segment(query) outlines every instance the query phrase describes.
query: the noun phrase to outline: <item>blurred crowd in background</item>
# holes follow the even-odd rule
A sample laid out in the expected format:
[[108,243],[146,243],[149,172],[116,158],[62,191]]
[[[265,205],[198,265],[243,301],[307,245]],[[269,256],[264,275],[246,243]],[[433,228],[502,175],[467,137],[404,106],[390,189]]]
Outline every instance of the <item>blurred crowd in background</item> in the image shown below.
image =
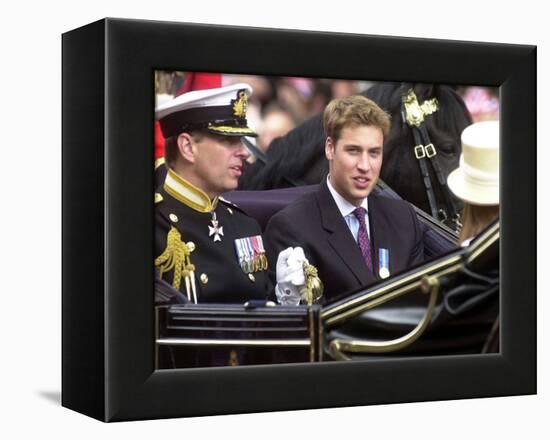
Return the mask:
[[[156,106],[189,90],[224,86],[244,82],[252,86],[254,94],[250,97],[247,117],[249,125],[260,135],[254,141],[259,149],[266,153],[272,140],[285,135],[292,129],[311,117],[323,111],[330,99],[362,93],[377,82],[366,81],[331,79],[318,79],[298,77],[281,77],[249,75],[217,74],[198,74],[175,71],[155,71]],[[485,120],[497,120],[499,116],[499,101],[498,88],[474,86],[455,86],[456,90],[462,97],[474,123]]]

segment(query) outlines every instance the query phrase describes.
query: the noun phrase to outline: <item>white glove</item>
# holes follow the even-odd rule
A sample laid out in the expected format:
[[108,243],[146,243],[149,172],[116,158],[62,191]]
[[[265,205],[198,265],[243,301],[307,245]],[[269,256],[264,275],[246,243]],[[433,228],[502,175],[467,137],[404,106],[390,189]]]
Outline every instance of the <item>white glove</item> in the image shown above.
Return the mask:
[[277,284],[275,288],[275,292],[279,303],[283,305],[298,305],[301,298],[300,289],[305,286],[305,277],[303,269],[303,265],[308,262],[301,247],[294,248],[290,247],[280,252],[278,257],[276,267],[276,274]]

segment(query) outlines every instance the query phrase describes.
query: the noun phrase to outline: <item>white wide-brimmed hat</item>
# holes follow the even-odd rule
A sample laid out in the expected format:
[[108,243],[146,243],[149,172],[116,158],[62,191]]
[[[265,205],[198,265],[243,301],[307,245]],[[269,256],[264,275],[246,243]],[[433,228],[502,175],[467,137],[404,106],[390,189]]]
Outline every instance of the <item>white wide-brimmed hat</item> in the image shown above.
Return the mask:
[[472,124],[464,129],[461,136],[462,144],[462,152],[459,167],[448,175],[448,186],[456,196],[465,201],[475,205],[499,205],[499,121],[485,121]]

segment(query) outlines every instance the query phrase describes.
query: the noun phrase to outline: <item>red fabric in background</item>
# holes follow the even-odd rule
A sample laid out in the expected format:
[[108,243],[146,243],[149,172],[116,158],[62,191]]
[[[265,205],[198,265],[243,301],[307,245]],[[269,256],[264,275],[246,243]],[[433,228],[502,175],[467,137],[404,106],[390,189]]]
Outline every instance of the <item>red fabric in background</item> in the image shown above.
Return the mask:
[[160,158],[164,157],[164,151],[165,141],[161,129],[159,121],[155,119],[154,126],[154,157],[155,161]]
[[[191,91],[208,89],[221,87],[222,78],[220,73],[192,72],[185,73],[185,78],[183,83],[176,93],[176,97],[184,93]],[[154,157],[155,161],[164,156],[164,145],[165,141],[161,130],[159,122],[155,120],[154,134],[155,138],[154,143]]]
[[208,89],[221,87],[221,74],[217,73],[193,72],[186,73],[184,82],[180,88],[176,93],[176,96],[179,96],[184,93],[191,91]]

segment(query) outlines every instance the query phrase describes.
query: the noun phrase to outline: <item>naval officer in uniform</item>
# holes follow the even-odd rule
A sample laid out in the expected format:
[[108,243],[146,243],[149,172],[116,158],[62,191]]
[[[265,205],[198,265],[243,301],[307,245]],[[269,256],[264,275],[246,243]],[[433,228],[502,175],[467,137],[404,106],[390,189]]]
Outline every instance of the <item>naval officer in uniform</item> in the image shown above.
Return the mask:
[[[155,195],[155,267],[158,278],[178,291],[180,300],[196,303],[243,303],[252,299],[266,299],[272,290],[267,271],[269,266],[259,224],[238,207],[220,197],[222,193],[236,189],[249,153],[241,141],[241,136],[257,136],[248,125],[246,117],[248,98],[253,90],[246,84],[236,84],[231,86],[186,93],[158,107],[155,112],[165,139],[165,160],[168,170],[164,183]],[[311,267],[305,272],[301,250],[285,249],[276,265],[280,288],[293,291],[301,290],[311,278]]]
[[270,287],[267,272],[268,265],[260,227],[257,222],[237,207],[221,198],[220,194],[237,188],[239,178],[249,154],[241,141],[241,136],[256,136],[255,132],[248,126],[246,116],[248,97],[252,91],[247,84],[237,84],[232,86],[186,93],[158,107],[156,113],[165,141],[165,159],[168,169],[164,183],[155,195],[155,266],[159,276],[178,290],[191,302],[243,303],[251,299],[265,299]]

